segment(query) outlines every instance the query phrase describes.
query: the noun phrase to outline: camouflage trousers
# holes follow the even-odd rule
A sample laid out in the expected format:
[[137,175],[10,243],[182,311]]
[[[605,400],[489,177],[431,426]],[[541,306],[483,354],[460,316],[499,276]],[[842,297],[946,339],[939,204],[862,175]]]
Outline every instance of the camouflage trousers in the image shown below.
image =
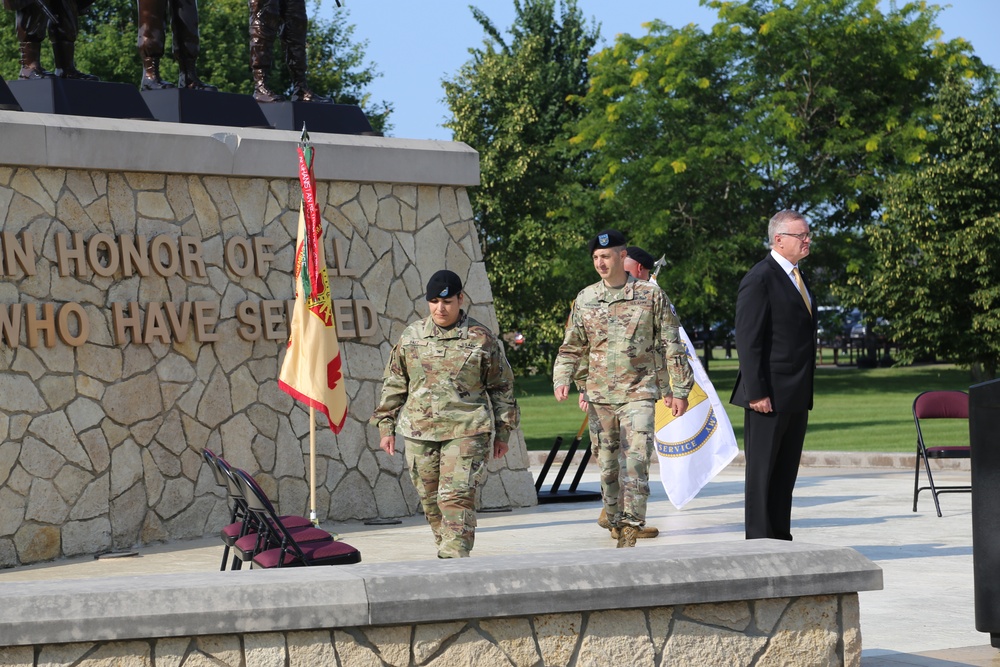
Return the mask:
[[600,465],[602,497],[607,515],[613,526],[630,525],[642,527],[645,523],[646,511],[649,492],[648,473],[653,450],[653,440],[655,429],[655,400],[641,400],[620,404],[589,403],[589,422],[593,454]]
[[406,438],[405,454],[412,481],[418,493],[425,516],[433,532],[438,549],[438,556],[442,558],[468,557],[473,547],[477,523],[475,503],[477,487],[485,480],[487,452],[491,452],[492,433],[444,441],[429,441]]

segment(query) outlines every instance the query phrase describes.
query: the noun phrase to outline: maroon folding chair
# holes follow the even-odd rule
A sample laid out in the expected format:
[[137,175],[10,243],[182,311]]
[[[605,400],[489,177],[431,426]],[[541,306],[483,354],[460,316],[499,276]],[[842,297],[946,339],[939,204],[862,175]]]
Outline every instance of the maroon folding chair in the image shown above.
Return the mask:
[[[971,459],[971,448],[968,444],[929,445],[920,421],[935,419],[959,419],[968,422],[969,414],[969,404],[968,393],[961,391],[927,391],[917,396],[913,404],[913,412],[917,436],[917,440],[913,508],[916,513],[919,493],[924,490],[931,491],[938,517],[942,516],[938,495],[944,493],[971,492],[971,485],[956,485],[944,486],[935,484],[929,461],[931,459]],[[919,480],[922,459],[928,481],[928,486],[919,486]]]
[[[243,470],[230,467],[229,472],[238,488],[251,519],[250,528],[237,537],[233,544],[234,557],[242,563],[250,561],[259,553],[281,545],[283,530],[289,532],[299,544],[334,541],[333,536],[329,532],[313,526],[308,519],[295,515],[277,516],[272,504],[266,494],[254,478]],[[265,517],[250,511],[246,495],[240,486],[243,480],[251,487],[253,497],[261,499],[271,508],[270,516]],[[242,569],[239,565],[235,569]]]
[[257,517],[259,522],[273,527],[278,542],[277,546],[256,553],[252,558],[253,565],[262,568],[296,567],[307,566],[353,564],[361,561],[361,553],[349,544],[332,539],[328,541],[302,542],[297,539],[295,533],[277,520],[276,512],[267,497],[259,492],[251,477],[239,469],[234,469],[233,473],[247,502],[248,510]]
[[[220,570],[225,570],[230,549],[235,548],[230,570],[238,570],[242,568],[242,563],[250,559],[254,551],[245,547],[248,541],[243,539],[248,535],[256,535],[259,529],[257,517],[247,509],[247,503],[233,474],[232,469],[226,460],[205,449],[202,456],[211,464],[217,483],[226,488],[232,505],[230,523],[221,529],[220,536],[224,544],[224,550]],[[312,527],[308,518],[294,515],[286,515],[278,518],[289,528]],[[243,540],[238,548],[236,543]]]

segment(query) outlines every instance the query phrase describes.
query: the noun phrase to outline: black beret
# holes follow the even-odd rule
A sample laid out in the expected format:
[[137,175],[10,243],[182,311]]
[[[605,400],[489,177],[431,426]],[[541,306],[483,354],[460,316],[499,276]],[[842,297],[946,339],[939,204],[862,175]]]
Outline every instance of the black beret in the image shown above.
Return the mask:
[[601,232],[589,242],[588,247],[591,254],[598,248],[611,248],[615,247],[626,246],[627,242],[625,237],[620,231],[609,229]]
[[429,301],[435,298],[444,298],[456,296],[462,292],[462,282],[458,275],[449,270],[438,270],[430,279],[427,284],[427,289],[426,300]]
[[627,253],[628,257],[635,261],[647,270],[652,271],[655,266],[655,259],[648,252],[637,246],[629,246],[627,249]]

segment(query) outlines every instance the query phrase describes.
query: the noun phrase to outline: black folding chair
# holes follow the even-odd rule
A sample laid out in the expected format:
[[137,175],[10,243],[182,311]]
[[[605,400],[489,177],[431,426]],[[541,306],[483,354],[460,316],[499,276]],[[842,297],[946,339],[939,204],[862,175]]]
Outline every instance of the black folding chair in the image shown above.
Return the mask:
[[256,553],[252,558],[253,566],[267,568],[351,564],[361,562],[361,554],[357,549],[346,543],[334,539],[304,543],[297,540],[295,534],[279,521],[275,511],[267,497],[260,492],[250,476],[240,469],[234,469],[233,474],[247,503],[248,510],[257,517],[258,522],[273,527],[278,545]]
[[[229,553],[233,544],[241,535],[245,527],[244,523],[249,514],[246,509],[246,505],[241,496],[234,494],[235,484],[230,484],[228,477],[220,464],[217,456],[212,450],[205,448],[202,453],[203,457],[214,476],[217,484],[226,490],[231,508],[229,523],[221,529],[221,537],[224,544],[224,550],[220,567],[220,571],[226,570]],[[234,558],[232,568],[238,569],[237,559]]]
[[[218,484],[226,488],[232,507],[230,523],[221,529],[220,536],[224,544],[224,549],[220,570],[225,571],[230,550],[236,547],[230,569],[237,570],[242,569],[242,563],[252,557],[252,551],[245,549],[247,539],[240,543],[240,548],[236,548],[237,542],[249,535],[256,535],[258,531],[257,519],[247,508],[247,503],[232,473],[232,468],[225,459],[214,454],[211,450],[205,449],[202,456],[210,463]],[[278,518],[289,528],[311,527],[311,523],[307,518],[294,515],[286,515]]]
[[[955,419],[969,421],[969,404],[968,393],[961,391],[927,391],[917,396],[913,405],[913,412],[917,436],[915,475],[913,503],[913,511],[916,512],[919,493],[924,490],[931,490],[938,518],[942,516],[938,495],[944,493],[971,492],[971,484],[944,486],[935,484],[929,462],[930,459],[971,459],[971,445],[960,445],[928,446],[926,436],[921,426],[922,421],[934,419]],[[928,481],[928,486],[918,486],[922,459]]]

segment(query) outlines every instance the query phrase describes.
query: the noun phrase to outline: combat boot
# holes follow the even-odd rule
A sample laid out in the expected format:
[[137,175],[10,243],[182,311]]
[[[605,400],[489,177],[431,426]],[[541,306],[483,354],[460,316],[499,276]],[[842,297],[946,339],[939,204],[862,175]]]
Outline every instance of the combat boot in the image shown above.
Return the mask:
[[54,72],[55,76],[60,78],[93,81],[100,81],[97,76],[79,71],[75,65],[75,43],[68,41],[52,41],[51,44],[56,68]]
[[[640,528],[636,538],[641,539],[647,539],[656,538],[659,534],[658,528],[650,526],[645,526]],[[611,538],[617,540],[620,534],[618,527],[612,527],[610,530]]]
[[159,69],[160,59],[156,57],[143,57],[143,75],[140,86],[140,90],[156,90],[171,89],[175,87],[172,83],[162,80]]
[[279,93],[272,91],[266,81],[267,75],[262,70],[256,69],[252,71],[254,83],[254,90],[253,97],[258,102],[276,102],[285,101],[285,97]]
[[44,70],[40,62],[41,42],[19,42],[21,68],[18,78],[21,80],[36,80],[55,77],[52,72]]
[[194,63],[181,60],[180,65],[180,70],[178,82],[178,87],[194,90],[198,90],[214,92],[219,89],[215,86],[204,82],[198,77],[196,67]]
[[306,47],[303,39],[302,43],[289,44],[286,61],[293,83],[292,92],[289,98],[292,101],[297,101],[319,103],[332,103],[332,98],[321,95],[310,89],[306,80]]
[[620,533],[617,544],[617,548],[634,547],[637,539],[640,528],[636,526],[629,525],[620,526]]
[[270,48],[273,44],[273,40],[265,45],[253,43],[253,30],[251,36],[252,41],[250,49],[252,78],[254,83],[254,91],[253,96],[256,101],[267,103],[285,101],[284,96],[274,91],[268,86],[267,79],[271,71],[273,60]]
[[[610,531],[611,538],[617,540],[620,534],[619,528],[612,526],[607,517],[606,510],[602,509],[601,513],[598,520],[598,525]],[[658,528],[651,526],[643,526],[638,532],[637,539],[648,539],[657,537],[660,534]]]
[[294,84],[292,93],[289,98],[292,101],[298,101],[320,103],[332,103],[332,98],[318,94],[310,89],[304,81]]

